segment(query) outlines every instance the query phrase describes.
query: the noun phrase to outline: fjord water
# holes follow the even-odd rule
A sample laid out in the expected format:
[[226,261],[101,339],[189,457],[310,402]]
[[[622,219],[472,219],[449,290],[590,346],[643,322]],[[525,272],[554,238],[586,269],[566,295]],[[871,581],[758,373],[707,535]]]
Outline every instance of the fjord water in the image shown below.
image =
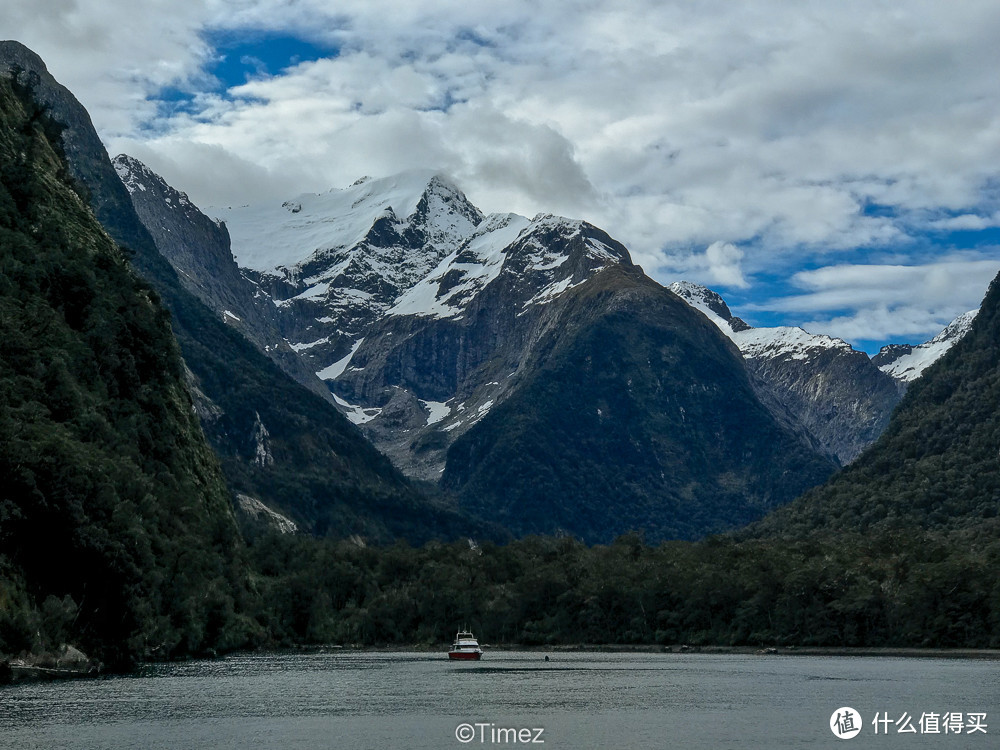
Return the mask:
[[[0,689],[0,749],[49,750],[86,748],[170,750],[429,748],[504,747],[645,749],[650,748],[802,748],[842,746],[829,727],[831,714],[844,705],[859,710],[865,729],[846,747],[994,747],[1000,724],[1000,697],[996,661],[925,658],[589,653],[536,653],[491,651],[478,663],[450,663],[443,654],[334,651],[308,654],[237,655],[222,659],[150,666],[137,675],[82,681],[17,685]],[[921,713],[986,713],[987,734],[921,736],[918,721]],[[892,718],[888,734],[875,735],[871,722],[877,712]],[[496,729],[544,729],[520,736],[545,742],[526,743]],[[916,733],[897,733],[895,720],[909,713]],[[462,723],[473,724],[470,742],[459,742],[455,730]]]

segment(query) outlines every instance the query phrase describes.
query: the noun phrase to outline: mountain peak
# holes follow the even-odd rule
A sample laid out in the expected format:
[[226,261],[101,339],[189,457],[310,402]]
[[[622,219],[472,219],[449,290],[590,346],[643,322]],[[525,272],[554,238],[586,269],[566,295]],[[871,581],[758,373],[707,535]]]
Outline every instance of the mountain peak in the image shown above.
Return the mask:
[[48,72],[45,63],[39,55],[23,44],[14,40],[2,40],[0,44],[0,70],[6,72],[17,67],[40,74]]
[[159,196],[172,208],[180,207],[185,210],[196,210],[186,194],[178,191],[166,183],[163,178],[138,159],[126,154],[119,154],[111,161],[118,176],[130,194],[134,195],[139,192],[151,192]]
[[344,189],[333,189],[321,194],[303,194],[282,202],[213,208],[209,212],[226,223],[233,238],[234,253],[241,266],[263,273],[283,275],[282,269],[292,269],[305,263],[315,256],[348,251],[370,240],[379,246],[428,244],[438,247],[459,242],[470,235],[483,217],[450,178],[431,170],[411,170],[383,178],[364,177]]
[[975,309],[964,313],[956,318],[934,337],[928,341],[917,346],[903,345],[892,345],[884,346],[872,361],[884,372],[905,383],[915,380],[932,364],[967,334],[979,311]]
[[669,284],[668,289],[686,301],[692,306],[704,312],[708,312],[728,324],[733,320],[733,316],[727,304],[719,294],[704,286],[691,282],[682,280]]
[[111,161],[119,177],[131,194],[139,190],[146,191],[151,184],[166,184],[159,176],[138,159],[126,154],[119,154]]

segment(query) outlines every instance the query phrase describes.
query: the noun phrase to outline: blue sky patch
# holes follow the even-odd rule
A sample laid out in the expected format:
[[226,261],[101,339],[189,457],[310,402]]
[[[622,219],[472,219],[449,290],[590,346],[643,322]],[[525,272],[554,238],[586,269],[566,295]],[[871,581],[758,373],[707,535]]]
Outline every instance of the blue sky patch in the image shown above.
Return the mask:
[[322,46],[295,36],[260,34],[220,35],[209,35],[208,40],[217,51],[217,61],[206,70],[220,81],[224,90],[241,85],[254,78],[272,76],[301,63],[337,56],[338,50],[332,47]]

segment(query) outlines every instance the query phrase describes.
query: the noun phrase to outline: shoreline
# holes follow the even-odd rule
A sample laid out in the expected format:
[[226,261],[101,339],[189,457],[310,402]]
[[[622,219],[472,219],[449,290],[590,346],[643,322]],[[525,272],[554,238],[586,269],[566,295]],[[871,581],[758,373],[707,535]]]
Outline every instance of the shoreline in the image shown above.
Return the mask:
[[[684,644],[665,646],[650,644],[569,644],[544,646],[517,644],[484,644],[485,653],[525,652],[546,655],[582,653],[618,653],[726,656],[732,655],[793,657],[799,656],[967,659],[972,660],[1000,660],[1000,649],[949,648],[935,647],[842,647],[820,646],[758,647],[746,646],[692,646]],[[193,657],[176,663],[219,659],[235,655],[296,654],[348,652],[357,653],[421,653],[446,655],[449,644],[404,644],[388,646],[365,646],[357,644],[316,644],[232,652],[214,657]],[[114,674],[93,664],[55,667],[0,660],[0,686],[30,681],[90,679]],[[140,662],[133,671],[119,674],[134,674],[146,666],[168,662]]]
[[[850,647],[816,646],[761,647],[747,646],[692,646],[684,644],[665,646],[650,644],[578,644],[542,646],[536,645],[482,643],[485,653],[500,652],[563,653],[649,653],[683,655],[693,654],[708,655],[810,656],[929,658],[979,659],[1000,660],[1000,649],[991,649],[928,647]],[[385,646],[329,645],[306,645],[274,650],[269,653],[342,651],[361,652],[408,653],[447,653],[448,644],[408,644]],[[259,652],[242,652],[250,654]]]

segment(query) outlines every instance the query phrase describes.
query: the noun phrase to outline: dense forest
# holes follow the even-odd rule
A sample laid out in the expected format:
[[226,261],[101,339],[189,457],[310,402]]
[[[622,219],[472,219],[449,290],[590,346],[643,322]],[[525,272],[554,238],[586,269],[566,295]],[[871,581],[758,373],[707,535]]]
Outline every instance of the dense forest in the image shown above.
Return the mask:
[[261,596],[261,621],[278,644],[323,643],[374,645],[443,643],[464,623],[492,644],[658,644],[662,645],[1000,647],[1000,530],[994,520],[973,532],[894,531],[870,535],[849,534],[796,542],[717,537],[697,542],[668,542],[649,547],[636,535],[624,535],[610,545],[589,547],[571,538],[530,537],[507,544],[431,543],[417,549],[404,545],[365,548],[353,542],[270,536],[259,538],[250,546]]
[[182,655],[245,645],[259,628],[244,612],[249,594],[244,547],[232,515],[222,472],[197,423],[168,316],[154,291],[131,271],[125,254],[102,230],[66,169],[58,125],[34,99],[30,75],[0,79],[0,471],[0,652],[47,651],[68,640],[115,667],[146,657]]

